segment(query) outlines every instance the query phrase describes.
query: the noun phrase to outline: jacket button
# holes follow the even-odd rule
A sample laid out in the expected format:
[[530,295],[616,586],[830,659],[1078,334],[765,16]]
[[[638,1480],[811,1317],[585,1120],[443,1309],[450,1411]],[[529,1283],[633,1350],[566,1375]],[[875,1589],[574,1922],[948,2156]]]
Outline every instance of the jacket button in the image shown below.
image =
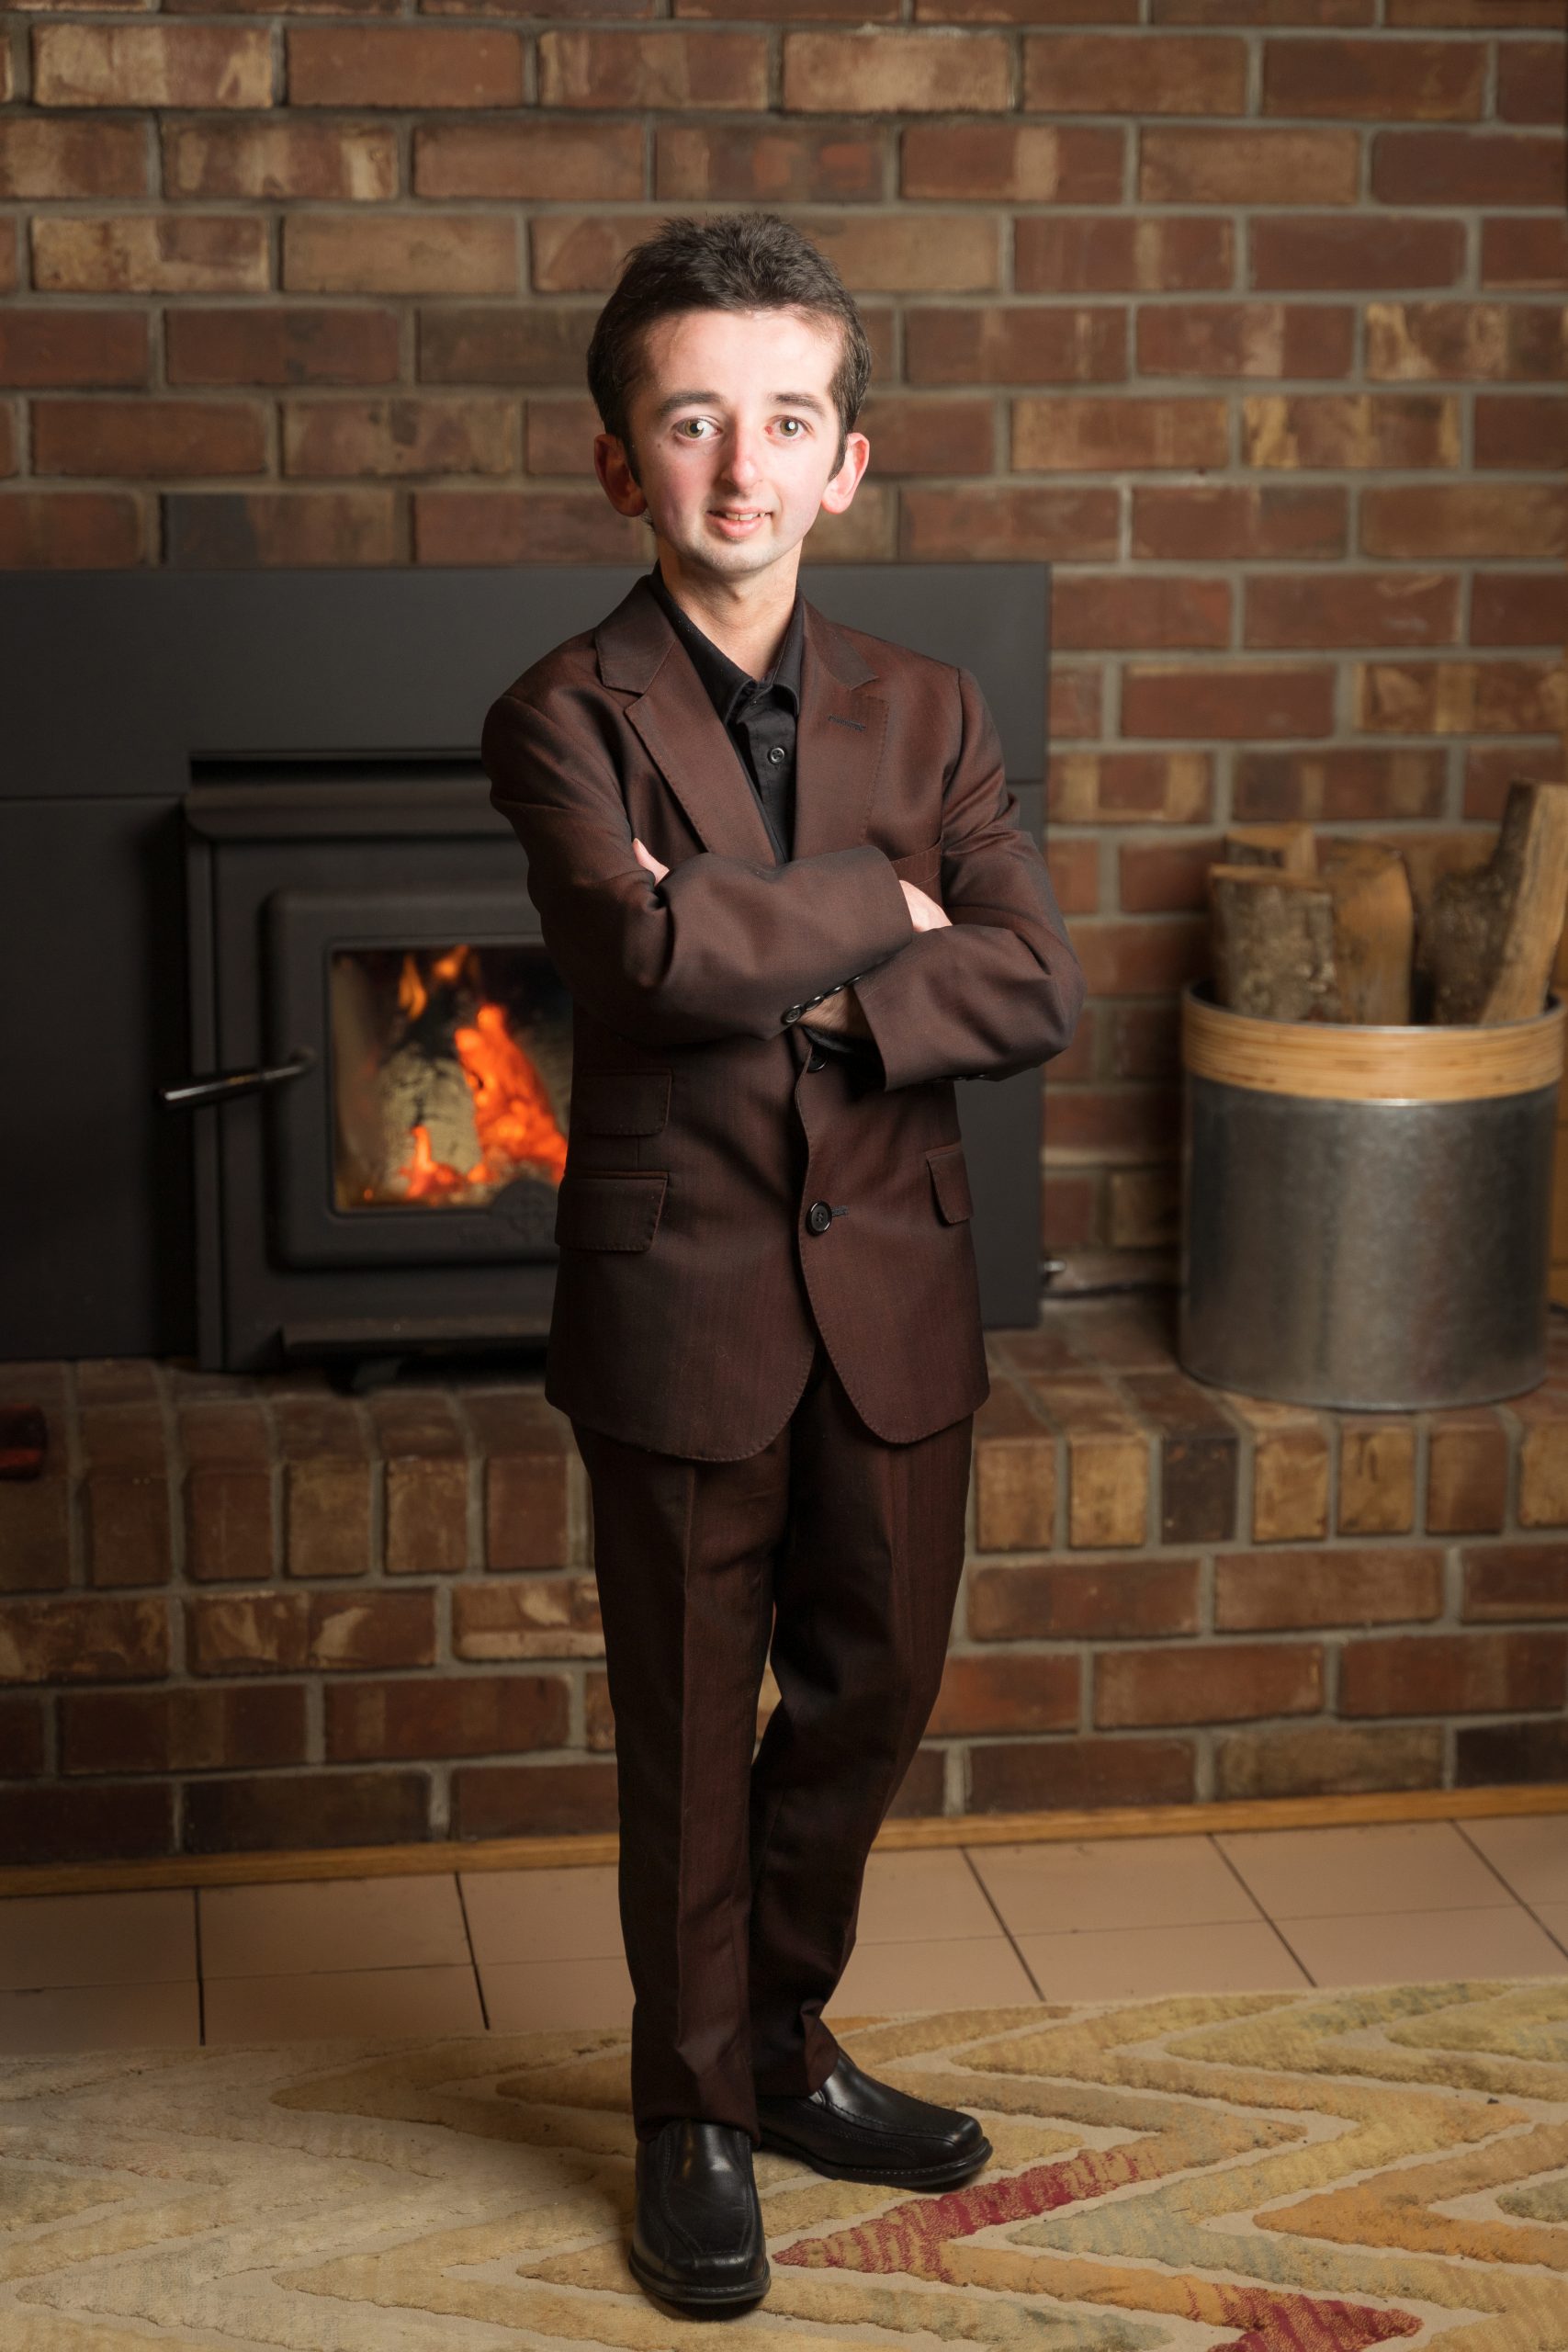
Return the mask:
[[818,1072],[827,1066],[829,1057],[827,1053],[813,1048],[806,1067],[807,1072]]
[[784,1023],[789,1025],[799,1020],[806,1008],[804,1004],[795,1004],[784,1010],[781,1017]]
[[832,1210],[826,1202],[818,1200],[811,1204],[807,1213],[806,1223],[810,1233],[818,1235],[828,1230],[832,1221]]

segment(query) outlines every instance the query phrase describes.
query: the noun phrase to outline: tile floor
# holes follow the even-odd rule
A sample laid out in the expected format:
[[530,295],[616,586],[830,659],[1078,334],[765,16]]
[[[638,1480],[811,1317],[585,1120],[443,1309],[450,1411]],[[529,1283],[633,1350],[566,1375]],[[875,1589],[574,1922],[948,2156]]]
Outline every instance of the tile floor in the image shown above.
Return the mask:
[[[966,1847],[873,1855],[867,1870],[856,1945],[828,2016],[905,2009],[1456,1977],[1568,1973],[1568,1814],[1399,1826]],[[611,1867],[0,1898],[0,2051],[10,2054],[152,2043],[194,2046],[314,2036],[500,2030],[629,2020],[630,2001]]]

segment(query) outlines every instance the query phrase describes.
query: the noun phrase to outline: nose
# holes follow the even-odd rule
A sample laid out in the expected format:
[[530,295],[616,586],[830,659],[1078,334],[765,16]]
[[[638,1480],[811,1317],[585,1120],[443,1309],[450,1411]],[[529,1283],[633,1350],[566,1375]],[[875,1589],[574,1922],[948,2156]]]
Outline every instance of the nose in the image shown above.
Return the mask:
[[750,428],[736,427],[728,441],[725,468],[726,480],[740,490],[749,489],[761,479],[761,468],[752,446],[752,436]]

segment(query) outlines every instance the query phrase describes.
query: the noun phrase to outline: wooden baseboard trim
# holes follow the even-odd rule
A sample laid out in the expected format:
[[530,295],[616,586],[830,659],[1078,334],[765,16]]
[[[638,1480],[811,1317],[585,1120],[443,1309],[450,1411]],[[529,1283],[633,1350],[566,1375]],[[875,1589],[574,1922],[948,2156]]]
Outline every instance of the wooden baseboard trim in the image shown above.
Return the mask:
[[[955,1847],[1441,1821],[1568,1813],[1568,1782],[1450,1791],[1438,1790],[1093,1810],[898,1818],[885,1823],[874,1845],[879,1853]],[[572,1835],[321,1849],[152,1858],[96,1864],[18,1865],[0,1870],[0,1896],[105,1892],[561,1867],[614,1863],[619,1841],[615,1832]]]

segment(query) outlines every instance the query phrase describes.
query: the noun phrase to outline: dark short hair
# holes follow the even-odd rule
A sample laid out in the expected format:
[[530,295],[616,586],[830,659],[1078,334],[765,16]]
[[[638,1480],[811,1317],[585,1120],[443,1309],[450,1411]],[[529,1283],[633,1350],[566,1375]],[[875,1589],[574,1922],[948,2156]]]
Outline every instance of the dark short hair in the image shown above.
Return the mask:
[[654,235],[631,248],[594,327],[586,356],[586,379],[604,431],[620,441],[635,473],[637,461],[628,433],[629,407],[645,373],[646,333],[659,319],[695,310],[791,309],[841,329],[840,358],[829,389],[840,418],[840,444],[834,471],[842,463],[845,441],[864,400],[872,371],[872,353],[859,312],[834,266],[803,233],[773,210],[742,210],[708,218],[668,216]]

